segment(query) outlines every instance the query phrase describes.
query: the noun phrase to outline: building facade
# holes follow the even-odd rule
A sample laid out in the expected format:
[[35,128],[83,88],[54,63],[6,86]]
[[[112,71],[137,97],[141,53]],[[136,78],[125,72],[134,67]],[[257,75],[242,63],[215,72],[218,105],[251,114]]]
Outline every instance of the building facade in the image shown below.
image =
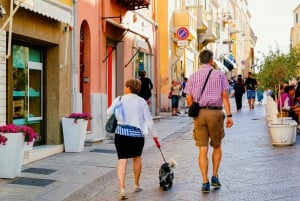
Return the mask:
[[[0,3],[6,14],[2,16],[0,20],[1,30],[1,37],[0,46],[1,52],[0,61],[0,85],[1,95],[0,106],[1,110],[0,115],[0,120],[1,124],[6,124],[13,123],[17,125],[29,125],[40,135],[35,145],[58,145],[62,144],[62,139],[60,121],[62,116],[70,112],[71,92],[70,93],[71,83],[70,73],[71,67],[71,58],[73,17],[72,0],[49,1],[31,0],[22,1],[14,0],[5,0]],[[53,148],[58,152],[63,151],[62,146]]]
[[250,71],[253,64],[254,55],[253,54],[256,38],[250,26],[250,20],[251,16],[248,10],[248,4],[247,0],[238,1],[234,0],[181,0],[177,1],[170,1],[162,3],[158,5],[159,15],[158,17],[160,45],[160,68],[161,76],[160,80],[161,96],[161,111],[169,111],[170,107],[170,102],[167,97],[169,92],[172,80],[182,81],[184,77],[188,77],[199,68],[199,64],[198,57],[201,50],[206,49],[211,49],[214,53],[216,67],[225,73],[229,79],[239,74],[243,77]]
[[293,11],[293,27],[291,28],[290,37],[291,45],[290,43],[291,48],[298,48],[300,44],[300,3]]
[[[115,97],[123,94],[125,81],[132,78],[138,78],[138,72],[143,70],[152,81],[154,85],[150,108],[153,116],[158,115],[160,111],[169,111],[171,106],[168,96],[172,80],[182,81],[184,77],[188,77],[199,68],[198,56],[201,50],[208,49],[214,51],[216,68],[222,70],[229,78],[238,74],[245,76],[245,72],[250,70],[253,62],[254,34],[249,23],[251,16],[247,8],[247,0],[238,1],[234,0],[180,0],[176,1],[142,0],[114,0],[110,1],[96,0],[83,1],[61,0],[4,0],[0,8],[0,55],[0,124],[14,123],[19,125],[28,124],[41,136],[34,145],[42,147],[54,147],[48,154],[54,154],[63,150],[61,119],[73,112],[87,112],[91,114],[92,118],[88,125],[87,142],[99,142],[107,136],[104,127],[106,120],[106,111]],[[28,159],[29,162],[35,159]]]

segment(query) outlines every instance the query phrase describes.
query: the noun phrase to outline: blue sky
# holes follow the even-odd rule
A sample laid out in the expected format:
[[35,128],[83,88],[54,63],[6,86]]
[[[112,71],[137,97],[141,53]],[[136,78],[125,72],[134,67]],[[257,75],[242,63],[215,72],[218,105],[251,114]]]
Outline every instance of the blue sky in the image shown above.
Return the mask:
[[293,25],[293,10],[300,4],[300,0],[248,0],[248,7],[251,14],[250,24],[255,34],[258,38],[255,48],[255,52],[259,51],[267,55],[270,49],[274,50],[277,49],[277,45],[280,48],[281,52],[287,52],[289,47],[290,41],[290,30]]

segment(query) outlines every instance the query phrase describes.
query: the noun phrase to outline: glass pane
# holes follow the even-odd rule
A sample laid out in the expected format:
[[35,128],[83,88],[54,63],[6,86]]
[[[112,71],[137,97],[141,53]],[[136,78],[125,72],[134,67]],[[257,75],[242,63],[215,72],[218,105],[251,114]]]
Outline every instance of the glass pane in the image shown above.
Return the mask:
[[30,48],[29,53],[29,61],[38,62],[42,62],[42,57],[41,53],[42,54],[40,50]]
[[36,117],[40,117],[42,116],[41,105],[41,70],[31,69],[29,69],[29,86],[28,90],[29,102],[29,111],[28,115],[29,118]]
[[13,67],[16,68],[25,68],[26,66],[26,60],[25,47],[16,45],[13,45]]

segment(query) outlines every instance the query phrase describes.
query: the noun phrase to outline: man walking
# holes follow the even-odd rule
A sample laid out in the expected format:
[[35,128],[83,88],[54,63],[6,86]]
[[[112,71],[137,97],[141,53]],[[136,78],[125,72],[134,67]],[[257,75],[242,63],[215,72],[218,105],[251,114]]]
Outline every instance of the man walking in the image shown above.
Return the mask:
[[[221,142],[224,135],[224,122],[225,116],[222,110],[222,105],[224,106],[226,117],[226,127],[231,127],[233,123],[228,94],[229,85],[228,81],[223,72],[217,70],[213,70],[213,53],[209,50],[203,50],[200,54],[199,58],[201,67],[202,68],[191,75],[188,80],[184,91],[187,95],[187,103],[189,107],[193,101],[200,103],[200,108],[198,116],[194,118],[194,131],[193,136],[195,143],[199,148],[198,164],[201,172],[203,181],[202,188],[202,192],[210,192],[210,183],[208,177],[208,147],[209,143],[213,147],[212,158],[212,162],[213,168],[211,180],[211,185],[217,188],[222,187],[218,177],[218,171],[222,155]],[[201,92],[204,86],[205,81],[208,75],[211,70],[212,70],[207,82],[205,89],[201,96]]]
[[245,86],[247,91],[247,98],[249,106],[249,110],[254,109],[255,97],[256,95],[257,81],[253,76],[252,78],[252,73],[250,72],[248,72],[248,78],[246,78]]

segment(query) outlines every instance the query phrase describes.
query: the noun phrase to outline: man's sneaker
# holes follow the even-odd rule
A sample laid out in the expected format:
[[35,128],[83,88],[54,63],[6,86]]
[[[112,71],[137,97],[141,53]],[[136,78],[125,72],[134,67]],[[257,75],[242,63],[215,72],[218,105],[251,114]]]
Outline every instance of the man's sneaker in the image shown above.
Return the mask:
[[203,193],[207,193],[210,192],[210,183],[209,182],[207,183],[203,183],[202,186],[202,191]]
[[221,186],[220,182],[219,181],[218,176],[212,176],[211,181],[211,185],[217,188],[220,188]]

